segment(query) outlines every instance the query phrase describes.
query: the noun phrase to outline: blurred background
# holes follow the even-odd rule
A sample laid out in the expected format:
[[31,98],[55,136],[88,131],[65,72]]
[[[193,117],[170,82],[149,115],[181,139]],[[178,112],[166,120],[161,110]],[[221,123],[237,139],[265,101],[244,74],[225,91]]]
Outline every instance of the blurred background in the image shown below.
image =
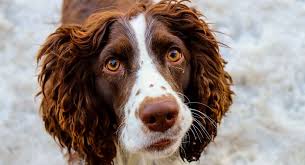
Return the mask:
[[[233,107],[224,119],[214,143],[210,144],[200,161],[202,165],[305,165],[305,0],[193,0],[195,6],[203,12],[206,21],[210,23],[214,30],[222,32],[217,34],[218,39],[231,48],[221,48],[221,53],[228,62],[226,68],[233,77],[235,94]],[[37,67],[35,59],[36,52],[47,36],[59,26],[61,0],[0,0],[0,144],[0,165],[64,165],[64,159],[58,146],[45,131],[38,113],[38,107],[39,99],[35,99],[35,95],[38,90],[37,81]]]

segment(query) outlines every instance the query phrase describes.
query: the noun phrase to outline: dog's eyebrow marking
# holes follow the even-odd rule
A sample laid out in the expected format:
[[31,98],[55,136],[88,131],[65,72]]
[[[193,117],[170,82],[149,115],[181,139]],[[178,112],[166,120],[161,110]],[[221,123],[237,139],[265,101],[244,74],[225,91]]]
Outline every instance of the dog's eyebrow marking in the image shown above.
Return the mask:
[[166,87],[162,86],[161,85],[161,89],[166,90]]

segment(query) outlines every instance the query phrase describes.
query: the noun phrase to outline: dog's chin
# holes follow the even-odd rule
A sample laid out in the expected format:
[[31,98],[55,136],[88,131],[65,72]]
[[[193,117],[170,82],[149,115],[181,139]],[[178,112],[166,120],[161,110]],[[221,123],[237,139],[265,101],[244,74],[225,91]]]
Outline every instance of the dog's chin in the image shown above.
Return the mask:
[[169,157],[176,153],[179,149],[179,147],[181,144],[181,139],[169,140],[171,139],[162,139],[164,140],[156,141],[158,142],[152,144],[148,146],[143,149],[143,153],[147,158],[152,159],[160,159]]
[[176,153],[177,153],[181,144],[182,138],[177,139],[167,138],[162,138],[164,139],[157,140],[154,142],[146,145],[136,146],[133,147],[129,146],[130,148],[130,150],[126,148],[129,153],[139,154],[149,159],[160,159],[169,157]]

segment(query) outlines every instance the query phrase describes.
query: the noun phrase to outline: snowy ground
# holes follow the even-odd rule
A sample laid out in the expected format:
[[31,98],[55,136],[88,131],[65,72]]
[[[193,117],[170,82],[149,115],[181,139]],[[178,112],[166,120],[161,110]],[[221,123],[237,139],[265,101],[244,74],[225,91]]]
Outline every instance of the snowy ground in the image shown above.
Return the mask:
[[[234,88],[236,95],[230,112],[224,120],[215,142],[208,147],[205,155],[201,160],[201,164],[206,165],[305,165],[305,159],[305,20],[305,0],[196,0],[196,6],[201,9],[207,18],[208,22],[213,23],[213,28],[226,34],[219,34],[218,38],[232,48],[222,48],[222,53],[229,63],[227,69],[233,77],[235,84]],[[51,165],[64,164],[63,158],[58,148],[49,135],[45,133],[37,111],[37,101],[33,98],[37,90],[35,54],[43,40],[58,24],[61,0],[0,0],[0,144],[0,165],[38,165],[42,164]]]

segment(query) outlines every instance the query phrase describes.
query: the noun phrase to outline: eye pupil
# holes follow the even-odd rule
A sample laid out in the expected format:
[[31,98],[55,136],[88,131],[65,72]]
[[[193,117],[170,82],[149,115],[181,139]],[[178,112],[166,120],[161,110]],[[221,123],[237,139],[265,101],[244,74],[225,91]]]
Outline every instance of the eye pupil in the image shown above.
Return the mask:
[[177,50],[172,50],[168,52],[167,59],[171,62],[175,62],[179,61],[182,57],[181,53]]
[[120,62],[116,59],[111,59],[109,60],[108,61],[106,67],[108,70],[113,72],[118,70],[120,66]]
[[174,51],[170,53],[170,57],[173,58],[177,57],[177,53],[178,52]]

